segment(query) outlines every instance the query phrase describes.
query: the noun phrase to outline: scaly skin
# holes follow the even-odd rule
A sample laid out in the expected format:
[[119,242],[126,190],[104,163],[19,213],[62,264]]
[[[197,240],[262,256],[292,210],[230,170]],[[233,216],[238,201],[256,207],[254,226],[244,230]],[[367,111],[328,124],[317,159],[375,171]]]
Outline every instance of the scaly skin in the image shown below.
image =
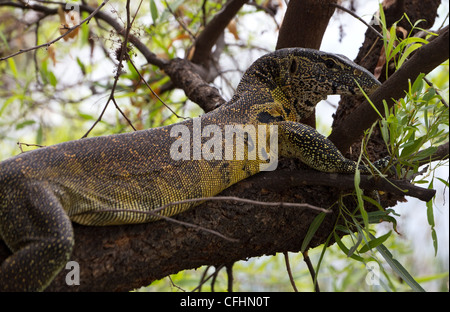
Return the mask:
[[[317,103],[331,94],[360,94],[356,81],[368,94],[379,86],[379,82],[367,71],[343,57],[314,50],[294,48],[276,51],[259,59],[247,70],[230,102],[196,120],[188,120],[178,124],[130,133],[85,139],[63,143],[18,155],[0,163],[0,235],[13,253],[0,267],[0,290],[42,290],[48,285],[69,259],[74,242],[71,222],[94,226],[150,222],[158,219],[157,215],[139,213],[139,211],[151,211],[168,203],[188,199],[214,196],[231,185],[260,171],[265,162],[257,152],[255,158],[248,157],[263,132],[257,131],[256,136],[246,135],[244,159],[237,161],[236,150],[230,153],[235,156],[231,161],[226,156],[226,137],[219,138],[217,159],[207,160],[205,156],[195,158],[194,132],[207,126],[224,133],[227,125],[251,125],[258,129],[258,125],[278,126],[278,156],[298,158],[311,167],[321,171],[350,173],[355,171],[356,164],[342,156],[333,144],[311,127],[301,124],[299,120],[310,115]],[[181,134],[177,132],[180,126],[186,126],[190,135],[188,146],[190,156],[188,160],[174,160],[171,156],[171,148]],[[191,208],[196,204],[186,203],[168,207],[158,212],[166,216],[171,216]],[[202,147],[212,145],[210,133],[203,133]],[[267,126],[265,141],[270,148],[270,134]],[[201,128],[193,126],[197,122],[201,122]],[[175,132],[174,137],[170,136],[171,130]],[[128,210],[120,212],[107,210]]]

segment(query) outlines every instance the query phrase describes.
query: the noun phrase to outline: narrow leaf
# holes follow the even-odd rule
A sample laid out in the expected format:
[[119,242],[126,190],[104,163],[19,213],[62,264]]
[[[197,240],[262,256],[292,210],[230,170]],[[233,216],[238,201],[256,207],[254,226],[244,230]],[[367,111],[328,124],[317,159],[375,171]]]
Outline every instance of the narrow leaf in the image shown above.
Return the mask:
[[378,246],[388,239],[391,234],[391,231],[389,231],[389,232],[377,238],[373,239],[372,239],[359,250],[360,253],[364,253]]
[[301,250],[302,253],[306,250],[312,238],[317,230],[320,226],[323,221],[324,217],[325,219],[326,214],[322,212],[318,215],[315,218],[311,223],[308,230],[302,243]]
[[[344,244],[338,235],[334,231],[334,237],[336,242],[339,247],[344,253],[347,257],[348,256],[353,259],[358,261],[363,262],[364,260],[363,258],[354,254],[351,254],[350,251]],[[350,257],[349,255],[350,253]]]
[[[382,244],[381,244],[376,247],[378,252],[382,255],[389,265],[413,290],[419,292],[423,292],[425,291],[409,273],[397,260],[393,258],[393,256],[387,248]],[[373,234],[368,234],[371,235],[373,238]]]
[[154,0],[150,0],[150,10],[153,23],[154,24],[156,23],[157,19],[158,19],[159,13],[158,9]]

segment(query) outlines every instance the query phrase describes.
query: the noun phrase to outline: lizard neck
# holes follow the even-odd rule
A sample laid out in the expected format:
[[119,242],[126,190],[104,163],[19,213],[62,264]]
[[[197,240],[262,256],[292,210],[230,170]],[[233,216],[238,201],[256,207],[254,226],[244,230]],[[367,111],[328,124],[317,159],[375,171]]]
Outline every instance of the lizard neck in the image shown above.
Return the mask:
[[[315,106],[322,100],[327,98],[326,94],[311,90],[313,88],[308,88],[309,82],[305,81],[292,80],[291,76],[281,70],[280,60],[272,58],[264,58],[254,63],[247,71],[242,78],[237,88],[235,95],[226,105],[231,105],[239,101],[245,103],[249,106],[253,106],[257,111],[264,110],[264,106],[271,104],[271,110],[276,110],[270,115],[287,120],[298,122],[303,119],[309,117],[314,111]],[[299,84],[304,86],[304,88],[294,88],[291,84]],[[250,93],[252,96],[245,96]]]

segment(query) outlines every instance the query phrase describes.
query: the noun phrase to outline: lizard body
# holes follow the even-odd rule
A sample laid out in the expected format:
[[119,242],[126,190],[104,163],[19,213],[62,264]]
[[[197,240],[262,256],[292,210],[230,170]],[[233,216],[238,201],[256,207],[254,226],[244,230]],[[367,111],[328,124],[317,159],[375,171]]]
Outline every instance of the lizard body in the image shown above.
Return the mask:
[[[343,157],[333,144],[311,127],[298,122],[312,113],[315,105],[329,94],[359,94],[358,84],[368,93],[379,87],[379,82],[367,71],[344,57],[309,49],[292,48],[280,50],[261,57],[246,71],[232,99],[221,107],[196,119],[187,120],[173,125],[135,132],[71,141],[21,154],[0,163],[0,235],[13,253],[0,266],[0,290],[42,290],[48,285],[69,259],[74,242],[71,221],[86,225],[109,225],[147,222],[157,220],[157,215],[139,213],[139,211],[151,211],[168,203],[188,199],[214,196],[231,185],[261,171],[261,165],[270,161],[257,152],[254,158],[248,157],[263,133],[257,130],[256,136],[245,134],[245,149],[242,160],[237,155],[237,149],[227,150],[226,142],[237,143],[237,138],[223,136],[228,126],[264,126],[265,136],[261,141],[274,148],[268,126],[277,126],[279,156],[298,158],[311,167],[321,171],[350,173],[355,171],[356,163]],[[187,129],[188,159],[175,160],[171,155],[184,133],[178,129]],[[191,208],[195,203],[186,203],[167,207],[156,213],[171,216]],[[195,152],[195,131],[200,131],[202,137]],[[212,149],[215,156],[210,160],[207,156]],[[175,151],[184,150],[181,144]],[[231,160],[223,155],[234,155]]]

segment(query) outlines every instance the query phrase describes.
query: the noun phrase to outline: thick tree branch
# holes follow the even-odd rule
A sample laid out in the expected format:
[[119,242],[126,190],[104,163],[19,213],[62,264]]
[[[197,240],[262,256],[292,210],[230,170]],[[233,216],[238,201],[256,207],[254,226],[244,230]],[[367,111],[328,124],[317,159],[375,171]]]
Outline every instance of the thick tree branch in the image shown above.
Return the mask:
[[[448,25],[440,32],[439,37],[431,41],[430,43],[419,48],[413,56],[369,97],[379,112],[384,112],[383,100],[386,99],[389,107],[393,106],[396,99],[403,97],[408,87],[408,81],[414,81],[419,74],[423,73],[427,74],[442,63],[449,58],[449,47],[448,43],[449,37]],[[379,117],[367,100],[358,107],[337,126],[333,130],[329,138],[341,151],[346,151],[352,143],[359,139],[363,132],[373,124]]]
[[[354,188],[354,175],[342,174],[332,174],[315,171],[308,169],[289,170],[285,169],[272,172],[267,172],[261,173],[257,183],[255,185],[262,188],[266,187],[272,189],[283,188],[287,183],[292,187],[296,186],[298,187],[306,185],[319,185],[333,187],[342,190],[350,190]],[[417,198],[423,201],[428,201],[432,199],[435,194],[435,190],[418,187],[405,180],[399,180],[368,176],[369,175],[361,175],[360,188],[369,191],[381,191],[399,195],[405,195]]]
[[227,26],[237,13],[248,0],[229,0],[224,6],[221,11],[216,14],[210,22],[206,25],[204,29],[196,39],[195,42],[195,50],[192,59],[192,63],[200,64],[207,68],[210,60],[211,51],[216,42]]
[[[49,287],[49,291],[127,291],[150,283],[155,280],[184,269],[196,268],[202,265],[220,265],[254,257],[288,251],[296,252],[301,249],[302,243],[310,224],[318,212],[308,209],[283,206],[274,207],[262,206],[236,202],[232,205],[226,200],[205,203],[175,217],[179,221],[200,226],[188,227],[171,222],[161,221],[144,224],[102,227],[93,227],[74,225],[76,243],[72,259],[80,264],[81,286],[66,286],[65,275],[68,271],[63,270]],[[284,169],[277,172],[262,173],[241,182],[222,192],[223,196],[257,197],[262,201],[274,201],[268,191],[282,194],[287,184],[298,195],[298,189],[308,189],[308,184],[324,185],[327,190],[334,187],[345,190],[353,189],[353,176],[349,175],[327,174],[309,169],[292,171]],[[323,242],[333,227],[337,215],[335,211],[327,215],[321,229],[313,239],[309,246],[313,247]],[[382,180],[362,176],[361,186],[367,190],[375,189],[397,192],[396,188]],[[393,181],[399,187],[425,200],[432,196],[433,190],[420,189],[406,182]],[[202,231],[199,227],[211,229],[237,241],[230,241],[217,235]],[[0,263],[11,253],[4,245],[0,244]]]
[[211,86],[203,79],[195,68],[195,65],[187,60],[177,58],[170,61],[162,68],[168,76],[169,75],[174,85],[184,90],[185,93],[188,98],[199,105],[206,113],[218,107],[226,102],[215,87]]

